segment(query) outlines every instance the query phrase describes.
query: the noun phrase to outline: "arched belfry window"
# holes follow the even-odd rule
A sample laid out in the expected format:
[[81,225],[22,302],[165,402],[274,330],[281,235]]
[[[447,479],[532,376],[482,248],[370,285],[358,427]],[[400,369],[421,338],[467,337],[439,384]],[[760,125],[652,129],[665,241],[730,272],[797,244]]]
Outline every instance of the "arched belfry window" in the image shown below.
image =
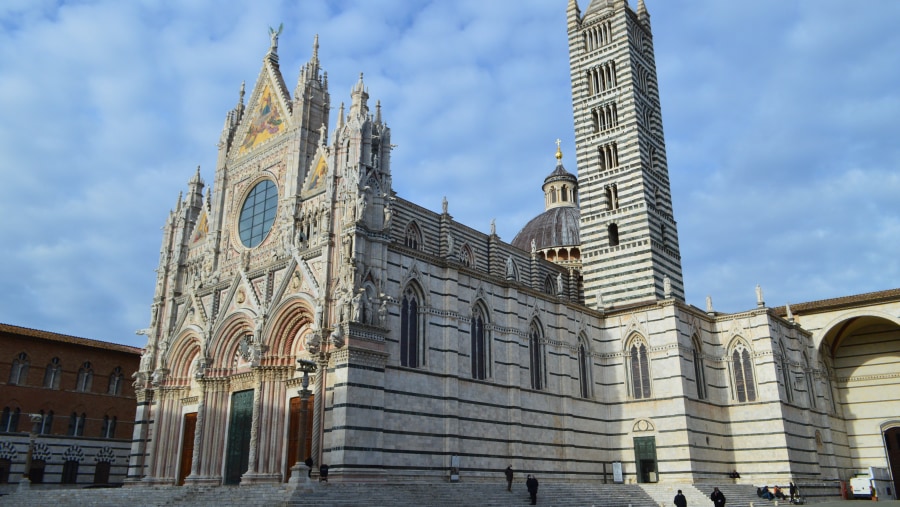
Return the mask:
[[491,344],[489,326],[489,322],[487,318],[487,313],[481,304],[477,304],[473,309],[470,333],[471,337],[471,363],[472,377],[475,379],[484,380],[490,377],[491,371]]
[[423,250],[423,244],[422,235],[419,228],[416,223],[412,222],[406,227],[405,240],[405,246],[415,250]]
[[619,232],[617,224],[613,223],[608,225],[608,230],[609,246],[613,247],[619,245]]
[[422,322],[421,309],[422,298],[415,284],[409,284],[403,294],[400,304],[400,319],[401,323],[400,352],[401,366],[415,368],[424,363],[424,327]]
[[531,383],[531,388],[537,390],[541,390],[545,388],[545,377],[546,373],[545,369],[544,346],[542,342],[543,334],[537,321],[531,323],[529,330],[529,355]]
[[580,396],[583,398],[592,398],[592,383],[591,366],[590,353],[587,345],[587,341],[583,336],[579,340],[577,355],[579,378]]
[[731,361],[734,391],[734,397],[740,402],[750,402],[757,400],[751,353],[741,341],[733,350],[731,356]]
[[649,363],[648,348],[646,342],[641,338],[636,338],[631,343],[627,351],[627,368],[629,375],[629,380],[631,384],[630,391],[632,398],[637,399],[651,398],[651,385],[649,369]]
[[707,399],[707,386],[705,378],[705,369],[702,354],[701,342],[699,336],[695,335],[692,340],[693,348],[693,357],[695,380],[698,399]]

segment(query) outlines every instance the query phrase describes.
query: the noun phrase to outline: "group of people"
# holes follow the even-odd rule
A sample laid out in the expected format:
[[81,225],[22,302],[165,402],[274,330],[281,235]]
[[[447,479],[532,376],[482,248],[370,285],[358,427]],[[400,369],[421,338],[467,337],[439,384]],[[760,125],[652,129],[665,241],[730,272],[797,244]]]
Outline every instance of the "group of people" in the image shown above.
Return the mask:
[[757,489],[757,496],[767,500],[782,499],[780,500],[788,499],[794,504],[798,499],[798,490],[796,486],[793,482],[790,482],[789,489],[789,496],[785,495],[782,489],[777,485],[770,491],[767,485]]
[[[526,480],[526,487],[529,493],[532,505],[536,505],[537,493],[539,484],[537,479],[532,474],[528,474]],[[514,476],[514,474],[511,464],[504,471],[507,483],[507,490],[511,492],[511,488]]]

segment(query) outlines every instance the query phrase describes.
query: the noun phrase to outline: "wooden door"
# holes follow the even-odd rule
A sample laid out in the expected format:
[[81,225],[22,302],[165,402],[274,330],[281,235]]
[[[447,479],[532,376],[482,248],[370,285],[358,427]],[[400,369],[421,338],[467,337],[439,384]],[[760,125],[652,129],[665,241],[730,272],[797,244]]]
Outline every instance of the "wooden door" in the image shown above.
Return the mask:
[[[298,460],[300,427],[301,421],[301,402],[299,397],[292,397],[289,401],[289,422],[288,429],[286,470],[284,476],[287,483],[291,476],[291,467],[295,465]],[[304,456],[299,457],[301,463],[310,454],[312,437],[313,396],[310,396],[307,402],[307,409],[305,435],[305,439],[303,448]]]
[[190,475],[191,471],[196,427],[197,416],[196,412],[184,414],[183,429],[183,434],[181,454],[181,459],[177,484],[183,485],[186,477]]

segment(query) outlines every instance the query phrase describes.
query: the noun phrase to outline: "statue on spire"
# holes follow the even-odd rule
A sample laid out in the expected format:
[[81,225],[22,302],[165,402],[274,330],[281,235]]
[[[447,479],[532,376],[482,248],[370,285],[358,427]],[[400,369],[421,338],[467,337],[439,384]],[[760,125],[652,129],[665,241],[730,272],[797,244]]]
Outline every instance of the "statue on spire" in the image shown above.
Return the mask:
[[269,32],[271,41],[270,52],[277,52],[278,42],[278,38],[283,30],[283,23],[281,23],[276,31],[273,27],[269,27]]

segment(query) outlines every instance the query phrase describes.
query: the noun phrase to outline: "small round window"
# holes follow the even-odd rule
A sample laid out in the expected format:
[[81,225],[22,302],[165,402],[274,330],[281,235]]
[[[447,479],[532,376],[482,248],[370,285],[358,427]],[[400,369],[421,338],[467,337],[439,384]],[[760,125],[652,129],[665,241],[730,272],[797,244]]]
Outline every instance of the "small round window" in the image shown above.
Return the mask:
[[239,219],[239,233],[242,244],[249,248],[255,247],[265,239],[271,228],[275,218],[278,201],[278,193],[276,185],[270,180],[264,180],[256,185],[248,195],[242,207]]

